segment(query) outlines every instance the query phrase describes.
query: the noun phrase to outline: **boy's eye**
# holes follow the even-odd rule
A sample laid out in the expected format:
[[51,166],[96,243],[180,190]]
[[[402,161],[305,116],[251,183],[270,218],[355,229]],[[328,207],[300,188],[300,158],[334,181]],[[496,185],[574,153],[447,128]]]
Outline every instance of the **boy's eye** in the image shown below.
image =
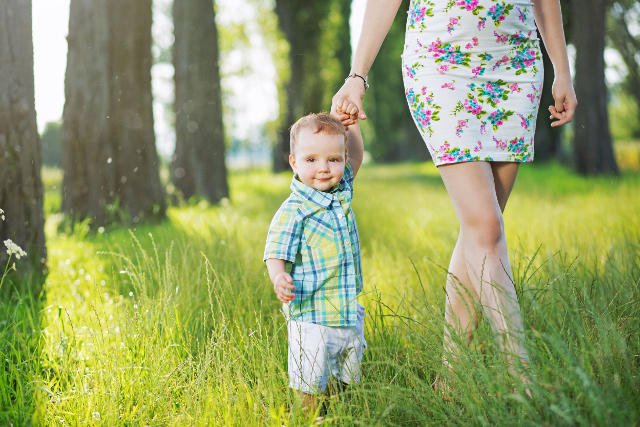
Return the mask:
[[332,158],[330,159],[329,160],[329,161],[334,162],[340,162],[343,160],[340,158]]
[[313,158],[308,158],[307,157],[306,162],[313,162],[316,160]]

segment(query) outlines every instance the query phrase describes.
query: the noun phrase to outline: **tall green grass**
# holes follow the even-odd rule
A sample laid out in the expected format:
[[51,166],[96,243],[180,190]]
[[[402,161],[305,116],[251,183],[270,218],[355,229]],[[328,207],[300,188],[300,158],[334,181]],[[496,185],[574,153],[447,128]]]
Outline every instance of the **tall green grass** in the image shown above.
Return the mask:
[[[363,382],[328,400],[327,425],[439,425],[443,424],[506,425],[631,425],[640,423],[640,215],[640,176],[628,174],[619,178],[583,179],[556,165],[523,167],[505,217],[515,279],[524,317],[531,360],[531,400],[508,374],[486,324],[482,323],[473,342],[456,361],[456,371],[449,374],[441,369],[445,269],[456,237],[457,223],[436,169],[423,163],[388,166],[365,166],[357,179],[354,206],[361,233],[365,289],[361,299],[367,310],[365,333],[368,347],[363,361]],[[130,229],[108,229],[94,235],[79,227],[72,234],[59,233],[55,199],[49,197],[47,229],[50,271],[42,299],[15,296],[0,303],[0,356],[5,374],[0,380],[0,423],[55,425],[308,425],[314,420],[306,419],[286,383],[286,327],[261,260],[264,240],[270,218],[288,192],[289,174],[236,173],[231,176],[232,202],[214,208],[204,204],[169,209],[167,222]],[[444,400],[429,386],[437,374],[445,376],[451,386],[451,401]]]

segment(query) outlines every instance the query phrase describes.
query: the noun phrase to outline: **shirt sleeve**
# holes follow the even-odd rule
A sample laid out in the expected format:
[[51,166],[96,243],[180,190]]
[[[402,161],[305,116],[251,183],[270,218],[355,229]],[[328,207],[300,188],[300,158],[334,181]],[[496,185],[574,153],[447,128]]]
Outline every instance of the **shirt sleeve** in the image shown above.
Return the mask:
[[302,232],[302,222],[297,207],[293,204],[287,201],[278,209],[271,222],[267,236],[263,260],[272,259],[281,259],[290,262],[294,262],[299,249]]
[[353,169],[350,163],[346,161],[345,170],[343,174],[343,178],[347,184],[348,184],[351,189],[353,188],[354,176]]

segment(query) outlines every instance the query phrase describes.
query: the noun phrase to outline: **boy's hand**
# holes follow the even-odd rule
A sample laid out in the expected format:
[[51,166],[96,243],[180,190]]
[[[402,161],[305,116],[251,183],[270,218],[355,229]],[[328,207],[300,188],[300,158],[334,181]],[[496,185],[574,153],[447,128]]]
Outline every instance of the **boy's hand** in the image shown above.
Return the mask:
[[295,290],[291,276],[287,272],[282,272],[275,277],[274,286],[274,291],[278,299],[283,303],[287,303],[294,299],[294,295],[292,291]]
[[335,112],[333,112],[342,123],[343,125],[348,126],[355,124],[358,121],[359,111],[356,105],[352,103],[345,99],[337,106]]

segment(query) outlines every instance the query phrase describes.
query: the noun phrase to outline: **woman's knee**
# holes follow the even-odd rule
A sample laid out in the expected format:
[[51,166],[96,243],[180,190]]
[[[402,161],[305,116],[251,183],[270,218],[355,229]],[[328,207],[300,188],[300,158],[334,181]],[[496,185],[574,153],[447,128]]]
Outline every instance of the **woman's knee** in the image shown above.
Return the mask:
[[501,212],[487,215],[481,215],[463,225],[462,233],[467,241],[474,246],[482,249],[489,254],[499,251],[504,239],[504,224]]

